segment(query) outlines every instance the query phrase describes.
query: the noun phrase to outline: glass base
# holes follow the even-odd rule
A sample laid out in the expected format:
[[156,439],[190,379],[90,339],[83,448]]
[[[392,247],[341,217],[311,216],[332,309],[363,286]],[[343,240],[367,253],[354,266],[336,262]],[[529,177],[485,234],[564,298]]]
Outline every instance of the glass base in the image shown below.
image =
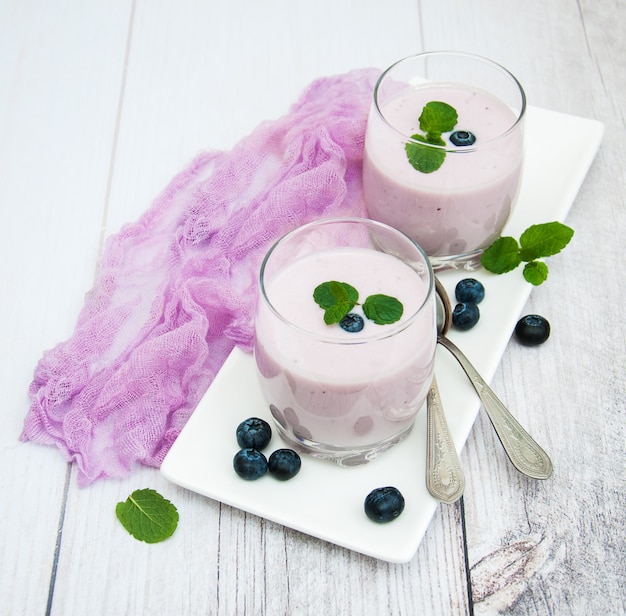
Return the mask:
[[292,431],[288,431],[275,420],[275,425],[282,439],[295,450],[313,457],[332,461],[343,467],[353,467],[368,463],[378,456],[403,440],[409,435],[413,428],[414,422],[390,438],[380,442],[362,447],[351,447],[341,448],[320,443],[304,438],[297,437]]
[[429,256],[429,260],[434,271],[439,272],[449,270],[455,270],[474,271],[482,267],[480,260],[484,249],[479,249],[471,252],[458,255],[446,256]]

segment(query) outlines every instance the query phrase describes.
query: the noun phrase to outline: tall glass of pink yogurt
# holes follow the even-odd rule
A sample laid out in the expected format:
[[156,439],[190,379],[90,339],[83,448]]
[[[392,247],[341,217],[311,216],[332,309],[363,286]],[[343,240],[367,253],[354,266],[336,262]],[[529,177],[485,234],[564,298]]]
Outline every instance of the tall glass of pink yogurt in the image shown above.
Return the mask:
[[[367,219],[348,218],[320,220],[300,227],[280,239],[268,252],[260,270],[260,296],[255,324],[255,357],[261,390],[283,440],[298,450],[348,466],[365,463],[407,436],[424,401],[432,379],[436,344],[436,315],[433,271],[427,256],[411,238],[387,225]],[[360,331],[347,331],[337,322],[328,324],[325,319],[327,310],[313,298],[317,288],[331,282],[349,286],[358,295],[348,311],[350,321],[356,321]],[[370,308],[380,296],[396,300],[394,322],[376,322],[387,316],[384,300],[372,314]]]
[[[398,228],[417,241],[429,256],[434,268],[457,267],[472,269],[478,266],[482,251],[500,235],[514,207],[519,189],[523,158],[523,131],[526,103],[524,90],[516,78],[505,68],[485,58],[465,53],[449,52],[431,52],[408,57],[394,64],[382,74],[376,85],[366,133],[363,175],[364,194],[370,217]],[[440,134],[429,134],[429,120],[420,120],[426,104],[443,102],[457,112],[457,120],[454,126]],[[442,160],[440,166],[434,170],[409,158],[426,151]]]

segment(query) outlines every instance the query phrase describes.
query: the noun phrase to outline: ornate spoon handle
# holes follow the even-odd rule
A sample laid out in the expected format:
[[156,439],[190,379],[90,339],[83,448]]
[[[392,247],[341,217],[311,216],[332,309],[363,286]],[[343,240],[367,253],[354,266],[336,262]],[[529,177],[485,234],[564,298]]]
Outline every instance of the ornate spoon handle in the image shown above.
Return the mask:
[[427,397],[427,444],[426,483],[429,493],[435,498],[445,503],[453,503],[462,495],[465,485],[464,475],[445,417],[436,380],[434,376]]
[[468,376],[482,402],[485,409],[506,453],[512,463],[521,473],[536,479],[546,479],[550,477],[553,469],[551,460],[545,452],[511,414],[480,375],[471,363],[458,347],[446,337],[439,335],[438,342],[452,353]]

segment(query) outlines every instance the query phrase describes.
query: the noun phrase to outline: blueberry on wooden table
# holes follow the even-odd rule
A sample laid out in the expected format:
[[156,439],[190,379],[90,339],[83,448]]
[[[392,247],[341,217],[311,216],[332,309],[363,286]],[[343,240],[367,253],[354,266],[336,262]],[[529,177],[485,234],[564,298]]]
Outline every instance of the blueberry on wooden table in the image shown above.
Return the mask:
[[550,337],[550,325],[547,319],[540,315],[530,314],[522,317],[517,323],[514,332],[517,339],[521,344],[528,346],[535,346],[543,343]]
[[268,469],[268,463],[264,454],[256,449],[248,448],[244,448],[237,452],[233,459],[233,467],[238,476],[247,480],[255,480],[265,475]]
[[269,443],[271,439],[272,433],[270,425],[264,420],[256,417],[251,417],[240,423],[237,428],[236,434],[238,445],[243,449],[250,448],[259,450],[263,450]]
[[296,476],[300,470],[301,466],[301,459],[297,452],[291,449],[278,449],[271,454],[268,461],[268,467],[269,473],[277,479],[284,481],[292,478]]
[[368,518],[373,521],[379,523],[387,523],[397,518],[403,512],[405,505],[405,501],[403,496],[397,488],[390,486],[373,489],[367,496],[364,503],[364,510]]

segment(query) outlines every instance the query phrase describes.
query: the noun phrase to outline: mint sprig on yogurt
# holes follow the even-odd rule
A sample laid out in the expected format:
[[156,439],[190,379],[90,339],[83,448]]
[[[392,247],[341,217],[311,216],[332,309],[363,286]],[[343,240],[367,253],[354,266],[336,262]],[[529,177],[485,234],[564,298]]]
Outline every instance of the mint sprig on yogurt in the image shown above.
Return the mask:
[[[355,288],[347,283],[335,281],[327,281],[317,286],[314,291],[313,296],[314,301],[324,310],[324,322],[328,325],[339,323],[359,304],[359,294]],[[368,319],[379,325],[391,324],[399,320],[403,313],[403,305],[397,298],[382,294],[374,294],[367,297],[362,306],[363,312]],[[348,331],[359,331],[355,329]]]
[[325,310],[324,316],[324,320],[327,325],[338,323],[347,314],[355,307],[358,301],[358,293],[355,288],[346,283],[335,281],[331,281],[318,285],[314,291],[313,297],[315,301],[321,308]]
[[443,101],[431,101],[425,105],[419,118],[419,126],[423,134],[415,134],[411,136],[412,142],[406,143],[405,149],[409,163],[417,170],[423,173],[431,173],[440,168],[446,157],[445,151],[437,148],[429,147],[430,145],[445,146],[446,144],[442,137],[443,133],[453,131],[458,121],[458,115],[456,109]]
[[427,142],[432,143],[442,142],[441,137],[442,133],[452,131],[456,125],[458,120],[458,114],[454,107],[444,102],[436,101],[431,101],[425,105],[419,118],[420,128],[426,135]]
[[532,225],[521,234],[519,242],[514,238],[509,236],[501,237],[486,249],[481,256],[481,263],[488,271],[498,274],[502,274],[513,270],[525,261],[523,276],[530,283],[537,286],[543,283],[548,277],[548,266],[541,259],[557,254],[567,246],[574,234],[574,230],[557,221]]

